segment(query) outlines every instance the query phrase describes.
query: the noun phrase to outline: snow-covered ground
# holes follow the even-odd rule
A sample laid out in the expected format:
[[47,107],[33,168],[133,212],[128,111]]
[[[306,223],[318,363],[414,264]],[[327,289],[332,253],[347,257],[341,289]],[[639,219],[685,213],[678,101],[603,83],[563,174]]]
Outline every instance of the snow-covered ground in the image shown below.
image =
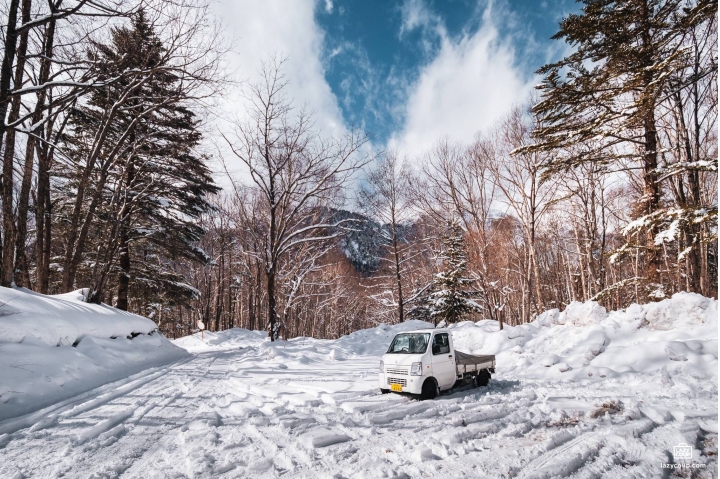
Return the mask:
[[292,478],[469,477],[690,477],[690,471],[663,470],[660,464],[673,462],[673,448],[683,443],[693,448],[690,463],[706,465],[692,477],[717,477],[718,372],[717,301],[681,293],[668,300],[608,314],[594,303],[572,304],[564,312],[550,311],[531,324],[499,331],[493,322],[464,323],[451,327],[458,348],[473,353],[497,353],[498,371],[487,388],[459,390],[424,403],[401,395],[379,395],[376,380],[378,361],[395,332],[427,326],[418,322],[362,330],[334,341],[297,338],[286,342],[268,343],[265,333],[236,330],[193,336],[174,341],[193,355],[76,396],[29,415],[0,422],[0,477],[163,477],[285,477]]

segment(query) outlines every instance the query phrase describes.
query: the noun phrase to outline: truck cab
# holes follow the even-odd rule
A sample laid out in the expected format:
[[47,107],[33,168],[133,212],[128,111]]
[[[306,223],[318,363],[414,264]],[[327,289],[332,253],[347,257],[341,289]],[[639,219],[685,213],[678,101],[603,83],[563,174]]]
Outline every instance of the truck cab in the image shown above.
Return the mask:
[[455,358],[452,336],[446,329],[433,329],[400,333],[395,336],[387,351],[382,357],[380,364],[379,385],[382,392],[402,392],[435,397],[443,390],[451,389],[457,380]]

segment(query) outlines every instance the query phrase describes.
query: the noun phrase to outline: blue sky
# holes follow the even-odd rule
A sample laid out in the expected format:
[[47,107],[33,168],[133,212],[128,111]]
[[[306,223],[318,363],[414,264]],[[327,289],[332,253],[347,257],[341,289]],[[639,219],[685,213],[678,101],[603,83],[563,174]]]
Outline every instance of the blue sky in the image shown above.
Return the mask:
[[525,0],[494,2],[469,0],[389,1],[385,0],[321,0],[316,5],[316,20],[324,33],[323,58],[326,80],[339,102],[346,123],[363,125],[370,134],[380,142],[388,141],[392,133],[401,129],[404,118],[403,104],[407,99],[408,88],[426,66],[441,52],[443,40],[458,42],[464,37],[473,36],[482,27],[484,14],[491,9],[497,17],[498,40],[514,46],[514,65],[524,80],[529,81],[546,56],[555,57],[558,42],[551,42],[550,37],[555,34],[562,14],[575,9],[575,2],[571,0],[544,2]]
[[[575,1],[489,0],[219,0],[214,9],[234,42],[232,63],[246,84],[252,83],[262,62],[274,54],[287,58],[284,72],[289,83],[287,93],[297,107],[304,106],[315,112],[316,128],[329,135],[346,131],[352,125],[362,127],[373,139],[373,144],[379,148],[392,148],[412,156],[421,155],[442,138],[467,143],[479,133],[491,129],[513,106],[527,101],[538,81],[533,72],[543,64],[562,55],[567,47],[560,42],[550,40],[562,16],[579,8]],[[225,99],[228,111],[241,116],[244,107],[241,93],[228,91]]]

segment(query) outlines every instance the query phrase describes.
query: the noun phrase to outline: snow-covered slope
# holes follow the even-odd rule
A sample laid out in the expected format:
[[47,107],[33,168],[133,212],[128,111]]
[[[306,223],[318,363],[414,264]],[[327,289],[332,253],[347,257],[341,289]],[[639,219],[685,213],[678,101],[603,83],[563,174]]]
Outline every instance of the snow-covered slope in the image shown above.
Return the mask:
[[188,355],[186,351],[174,345],[157,332],[155,323],[148,319],[103,305],[93,305],[82,302],[81,291],[55,296],[46,296],[23,289],[0,288],[0,420],[26,413],[89,390],[103,384],[123,378],[150,367],[161,365]]
[[[255,478],[446,478],[665,477],[690,477],[689,470],[675,472],[661,467],[663,463],[683,462],[696,464],[692,477],[717,477],[718,364],[717,359],[717,302],[697,295],[679,294],[665,301],[608,313],[594,303],[572,304],[562,312],[550,311],[531,324],[499,330],[495,322],[462,323],[450,328],[458,346],[468,352],[497,354],[497,371],[488,387],[458,389],[429,402],[399,395],[378,393],[377,364],[395,332],[429,326],[421,321],[373,328],[332,340],[301,338],[271,343],[264,332],[237,329],[187,337],[174,341],[194,353],[188,360],[148,370],[69,399],[20,418],[0,421],[0,477]],[[692,460],[674,461],[674,447],[684,443],[691,449]]]

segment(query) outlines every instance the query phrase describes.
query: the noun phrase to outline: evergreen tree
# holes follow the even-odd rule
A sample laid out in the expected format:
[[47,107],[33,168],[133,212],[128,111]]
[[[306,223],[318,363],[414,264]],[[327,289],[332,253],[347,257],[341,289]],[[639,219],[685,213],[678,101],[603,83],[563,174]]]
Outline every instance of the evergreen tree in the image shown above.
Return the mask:
[[475,281],[464,276],[467,270],[467,257],[465,248],[463,231],[458,220],[454,219],[447,224],[447,230],[443,238],[443,249],[437,257],[443,261],[444,271],[435,274],[433,279],[434,291],[429,295],[430,311],[430,316],[436,324],[443,321],[448,324],[455,323],[463,320],[470,313],[479,309],[478,304],[471,300],[472,292],[465,289]]
[[[98,44],[91,56],[108,78],[120,78],[92,94],[88,103],[77,108],[71,119],[72,127],[64,142],[74,145],[74,151],[79,159],[85,155],[83,135],[93,135],[104,126],[116,155],[110,161],[108,152],[100,158],[101,167],[93,180],[93,201],[98,201],[96,226],[90,234],[94,244],[91,270],[88,275],[92,285],[87,301],[98,302],[104,299],[111,276],[117,274],[117,308],[127,309],[131,280],[138,280],[146,297],[148,292],[170,293],[172,302],[180,302],[197,294],[195,289],[185,285],[180,274],[168,268],[179,259],[207,262],[208,258],[196,245],[203,233],[195,220],[210,208],[207,196],[220,190],[214,184],[204,156],[196,152],[201,139],[198,119],[190,107],[192,100],[171,65],[166,64],[163,45],[142,10],[133,18],[131,27],[114,28],[110,44]],[[138,82],[136,77],[122,75],[128,71],[146,71],[147,75],[139,86],[133,89],[131,100],[124,99],[121,111],[113,111],[114,119],[110,124],[102,122],[128,92],[127,82]],[[69,186],[72,191],[73,177],[69,173]]]
[[656,238],[662,221],[656,220],[662,208],[661,169],[660,159],[662,151],[658,129],[659,114],[657,110],[661,102],[676,91],[673,80],[692,58],[685,43],[690,32],[703,22],[710,21],[717,13],[717,0],[580,0],[584,4],[581,14],[570,14],[560,22],[560,31],[552,38],[565,40],[574,48],[573,52],[558,62],[546,65],[537,72],[546,76],[539,88],[542,97],[533,110],[538,117],[539,125],[535,132],[536,143],[524,150],[552,152],[548,173],[590,162],[611,165],[618,169],[626,168],[628,162],[639,162],[642,182],[642,196],[634,212],[634,218],[648,218],[639,222],[644,233],[634,245],[645,257],[645,278],[654,289],[659,281],[659,271],[663,268]]
[[429,322],[435,321],[432,316],[433,311],[432,294],[434,291],[434,283],[431,282],[423,287],[416,287],[411,290],[410,299],[408,303],[409,307],[407,311],[407,320],[417,320]]

